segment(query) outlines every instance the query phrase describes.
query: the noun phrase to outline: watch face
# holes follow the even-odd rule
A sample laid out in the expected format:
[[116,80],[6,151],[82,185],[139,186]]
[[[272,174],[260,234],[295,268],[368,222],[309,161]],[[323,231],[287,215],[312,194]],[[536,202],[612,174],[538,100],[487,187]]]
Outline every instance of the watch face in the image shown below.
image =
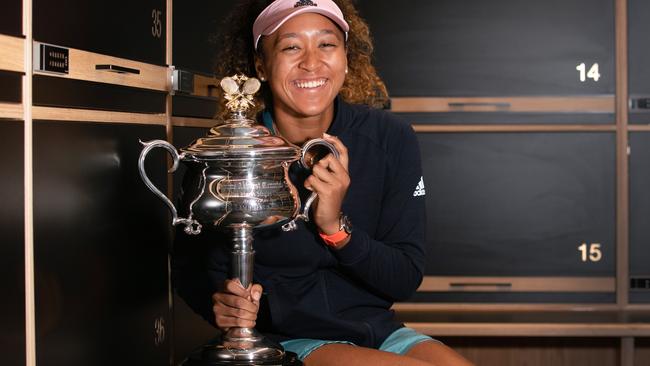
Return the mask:
[[352,233],[352,225],[348,217],[344,215],[342,215],[341,218],[340,228],[349,234]]

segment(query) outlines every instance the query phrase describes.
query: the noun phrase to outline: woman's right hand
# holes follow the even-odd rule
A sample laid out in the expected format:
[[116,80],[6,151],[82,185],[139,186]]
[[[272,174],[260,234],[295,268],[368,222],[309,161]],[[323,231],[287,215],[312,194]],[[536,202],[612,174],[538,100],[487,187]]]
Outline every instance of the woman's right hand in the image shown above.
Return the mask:
[[245,289],[237,279],[232,280],[226,280],[222,290],[213,294],[212,298],[213,304],[213,310],[218,328],[225,332],[232,327],[242,327],[253,328],[256,323],[257,315],[259,308],[259,302],[262,292],[262,286],[258,284],[254,284]]

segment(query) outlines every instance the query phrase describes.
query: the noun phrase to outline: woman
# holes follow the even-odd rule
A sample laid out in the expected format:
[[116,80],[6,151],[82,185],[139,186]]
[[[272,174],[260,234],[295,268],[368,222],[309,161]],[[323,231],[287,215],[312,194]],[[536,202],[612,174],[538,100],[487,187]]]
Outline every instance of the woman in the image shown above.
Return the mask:
[[254,285],[246,289],[235,280],[227,280],[228,259],[227,246],[214,245],[214,236],[197,250],[194,240],[177,246],[174,258],[174,280],[180,295],[198,312],[222,330],[231,327],[254,327],[281,343],[285,349],[296,353],[306,365],[350,365],[471,365],[465,359],[441,343],[393,321],[392,303],[411,297],[423,278],[424,196],[415,192],[422,180],[417,140],[410,127],[389,113],[359,104],[381,105],[386,99],[385,88],[370,64],[372,48],[366,27],[350,3],[338,0],[341,8],[330,0],[243,1],[229,18],[219,72],[224,75],[239,73],[258,76],[265,86],[257,103],[260,108],[260,118],[271,130],[299,146],[311,138],[322,137],[334,144],[341,154],[339,158],[329,155],[318,162],[308,177],[296,167],[290,171],[304,198],[311,191],[318,193],[318,200],[312,208],[313,220],[293,232],[263,231],[255,236],[256,259]]

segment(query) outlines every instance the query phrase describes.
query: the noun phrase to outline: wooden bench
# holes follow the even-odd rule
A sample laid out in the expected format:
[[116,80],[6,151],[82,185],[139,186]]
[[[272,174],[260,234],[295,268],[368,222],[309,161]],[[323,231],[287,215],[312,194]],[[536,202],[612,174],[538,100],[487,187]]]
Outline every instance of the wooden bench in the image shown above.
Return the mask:
[[[615,305],[590,304],[429,304],[402,303],[394,306],[398,319],[407,325],[425,334],[440,338],[449,337],[468,337],[526,338],[555,337],[564,339],[569,338],[620,338],[620,366],[635,366],[635,338],[643,338],[650,337],[650,306],[646,305],[619,307]],[[646,361],[643,365],[650,365],[650,356]]]

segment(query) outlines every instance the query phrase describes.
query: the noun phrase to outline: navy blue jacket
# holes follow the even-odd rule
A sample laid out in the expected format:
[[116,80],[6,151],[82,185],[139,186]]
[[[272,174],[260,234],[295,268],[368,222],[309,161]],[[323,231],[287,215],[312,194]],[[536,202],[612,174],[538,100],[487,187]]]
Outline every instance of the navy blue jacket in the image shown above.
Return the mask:
[[[349,171],[351,183],[341,209],[351,220],[354,230],[348,244],[340,250],[333,250],[323,243],[313,223],[300,223],[296,232],[282,232],[280,228],[257,232],[254,237],[255,261],[254,282],[262,284],[264,291],[256,328],[276,341],[297,338],[345,340],[363,346],[378,348],[387,336],[402,325],[393,320],[392,302],[408,299],[421,283],[424,263],[425,204],[418,141],[411,127],[389,112],[346,103],[337,98],[335,117],[327,133],[340,138],[349,151]],[[214,325],[211,296],[228,276],[230,252],[228,236],[209,231],[193,238],[178,232],[173,255],[173,280],[177,291],[193,309]],[[289,172],[303,199],[309,194],[302,185],[306,176],[294,164]]]

